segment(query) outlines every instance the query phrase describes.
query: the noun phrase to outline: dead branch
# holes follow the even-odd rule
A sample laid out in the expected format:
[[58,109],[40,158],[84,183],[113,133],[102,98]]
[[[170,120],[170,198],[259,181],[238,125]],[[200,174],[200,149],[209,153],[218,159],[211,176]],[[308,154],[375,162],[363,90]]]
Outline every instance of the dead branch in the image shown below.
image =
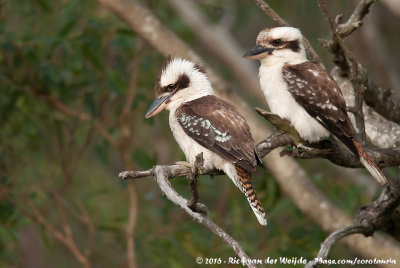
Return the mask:
[[337,33],[341,38],[345,37],[349,35],[355,30],[362,26],[362,22],[364,17],[369,13],[370,8],[375,2],[375,0],[361,0],[349,18],[347,22],[343,23],[339,23],[343,15],[339,15],[336,19],[336,20],[339,24],[337,26]]
[[[350,235],[359,233],[367,237],[373,235],[375,231],[381,230],[385,230],[397,239],[400,238],[399,212],[396,208],[400,205],[400,180],[397,179],[391,183],[391,185],[386,186],[377,200],[359,209],[355,216],[354,224],[337,230],[328,236],[323,243],[317,256],[317,260],[323,260],[327,258],[334,245],[341,239]],[[319,262],[311,262],[305,266],[308,267],[317,267]]]
[[42,214],[30,200],[26,198],[25,203],[28,206],[29,210],[23,208],[22,210],[32,219],[39,224],[51,234],[72,253],[79,262],[86,268],[90,268],[91,264],[87,256],[78,248],[72,235],[72,231],[69,225],[64,222],[63,227],[64,232],[59,231],[52,225],[47,221],[46,217],[42,215]]
[[201,212],[196,210],[196,205],[199,199],[199,194],[197,186],[198,179],[199,175],[203,172],[203,166],[204,162],[203,153],[200,153],[200,154],[196,156],[196,159],[193,167],[193,171],[187,176],[189,183],[189,187],[192,194],[192,198],[191,199],[188,203],[188,207],[194,211]]
[[355,225],[351,225],[339,229],[334,232],[328,236],[322,244],[316,260],[310,261],[305,267],[305,268],[309,268],[318,267],[321,261],[327,259],[328,256],[331,250],[338,241],[345,237],[353,234],[362,233],[367,229],[366,227]]
[[[235,240],[213,221],[207,216],[201,213],[196,212],[191,209],[188,205],[189,201],[177,193],[172,187],[168,179],[172,177],[170,170],[167,166],[156,166],[153,173],[155,180],[163,194],[177,206],[181,208],[184,212],[193,218],[194,220],[203,225],[218,236],[227,244],[231,247],[240,259],[246,260],[250,259],[241,247],[239,243]],[[199,210],[204,211],[205,207],[204,205],[200,206],[202,207],[196,206],[196,211]],[[256,266],[250,263],[245,263],[246,266],[254,268]]]

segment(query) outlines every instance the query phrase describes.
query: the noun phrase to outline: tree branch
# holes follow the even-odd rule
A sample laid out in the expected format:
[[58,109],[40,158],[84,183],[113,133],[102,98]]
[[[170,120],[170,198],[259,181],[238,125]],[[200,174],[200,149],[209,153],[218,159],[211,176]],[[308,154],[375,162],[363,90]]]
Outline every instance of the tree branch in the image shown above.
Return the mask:
[[[258,154],[263,157],[274,149],[280,147],[292,147],[292,151],[282,151],[280,156],[287,155],[297,158],[306,159],[319,158],[323,158],[327,159],[333,163],[344,167],[359,168],[364,166],[359,162],[359,158],[349,151],[343,148],[334,142],[327,140],[317,143],[311,144],[301,139],[300,136],[291,124],[277,115],[270,113],[259,108],[256,108],[260,115],[270,122],[281,131],[269,137],[257,145]],[[396,147],[384,149],[376,148],[371,148],[365,147],[365,151],[369,154],[371,158],[379,167],[396,166],[400,165],[400,148]]]
[[199,175],[203,172],[203,166],[204,162],[203,153],[200,153],[200,154],[196,156],[196,158],[193,169],[194,169],[187,177],[189,181],[189,187],[192,194],[192,198],[191,199],[188,203],[188,207],[194,211],[201,212],[196,210],[196,205],[199,199],[199,195],[197,185]]
[[39,224],[49,232],[55,238],[65,246],[85,268],[90,268],[91,264],[87,256],[82,253],[77,246],[73,238],[70,226],[64,223],[63,226],[64,232],[62,232],[53,227],[36,207],[28,198],[25,203],[29,208],[29,210],[23,209],[29,217]]
[[[367,140],[375,146],[381,148],[400,147],[400,125],[399,125],[384,118],[365,103],[363,105],[363,110],[365,121],[366,132]],[[354,89],[351,83],[348,78],[341,75],[338,67],[335,67],[331,72],[331,74],[338,84],[341,89],[346,102],[347,106],[354,106]],[[355,124],[352,116],[349,117],[353,122],[351,123]]]
[[[239,243],[235,240],[220,227],[207,216],[201,213],[194,212],[193,210],[188,207],[189,201],[177,193],[172,187],[169,180],[173,175],[168,167],[164,166],[155,166],[154,169],[154,178],[160,189],[165,196],[177,206],[181,208],[184,212],[193,218],[194,220],[203,225],[218,236],[227,244],[231,247],[240,259],[244,259],[246,260],[250,259],[241,247]],[[247,267],[257,267],[250,263],[245,263]]]
[[[361,0],[349,18],[347,22],[338,24],[337,29],[337,33],[341,38],[345,37],[349,35],[355,30],[362,26],[362,22],[365,16],[369,13],[370,7],[374,4],[376,0]],[[342,15],[339,15],[336,19],[337,22],[340,22]]]
[[362,233],[367,230],[367,228],[362,226],[356,225],[351,225],[339,229],[329,235],[321,245],[321,247],[317,257],[315,258],[318,260],[310,261],[305,267],[305,268],[309,268],[318,267],[321,261],[322,260],[326,260],[331,250],[338,241],[347,236],[358,233]]
[[339,229],[328,236],[323,243],[318,254],[316,262],[311,262],[305,266],[309,268],[318,266],[320,260],[325,260],[333,247],[339,240],[347,236],[358,233],[362,234],[367,237],[373,235],[375,231],[382,230],[386,231],[398,239],[400,238],[400,224],[398,220],[400,216],[399,210],[396,210],[400,204],[400,181],[398,178],[389,185],[385,187],[380,196],[377,200],[359,209],[355,217],[354,224]]
[[[330,14],[327,8],[326,0],[318,0],[318,4],[323,14],[326,18],[330,26],[330,30],[332,35],[332,50],[339,51],[344,60],[342,65],[343,69],[348,71],[347,74],[353,86],[354,90],[354,107],[350,111],[355,115],[356,131],[360,142],[364,145],[366,139],[364,118],[362,110],[362,104],[363,100],[362,95],[365,90],[365,88],[360,79],[358,67],[358,63],[355,58],[355,57],[345,45],[341,35],[338,32],[338,27],[333,19]],[[357,8],[357,12],[361,12]]]

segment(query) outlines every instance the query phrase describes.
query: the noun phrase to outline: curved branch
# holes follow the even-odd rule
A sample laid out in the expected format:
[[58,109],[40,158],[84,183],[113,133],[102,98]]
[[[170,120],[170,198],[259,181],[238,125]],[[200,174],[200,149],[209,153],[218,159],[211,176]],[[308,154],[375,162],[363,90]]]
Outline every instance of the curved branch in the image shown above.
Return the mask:
[[319,264],[320,260],[325,260],[333,247],[339,240],[347,236],[358,233],[362,234],[365,236],[371,236],[376,230],[385,230],[398,239],[400,238],[400,225],[398,220],[400,216],[399,210],[397,209],[400,204],[400,180],[398,179],[391,183],[391,185],[386,186],[377,200],[364,207],[360,208],[355,217],[355,224],[341,228],[329,235],[322,244],[316,260],[307,264],[307,268],[315,267]]
[[[337,27],[337,32],[341,37],[345,37],[349,35],[355,30],[362,26],[362,23],[363,19],[369,12],[371,5],[375,3],[376,0],[361,0],[349,18],[347,22],[339,24]],[[337,20],[339,19],[340,21],[341,17],[342,16],[338,16]]]
[[336,243],[343,238],[350,235],[358,233],[364,233],[367,229],[368,228],[362,226],[356,225],[351,225],[339,229],[329,235],[321,245],[321,247],[317,257],[314,261],[310,261],[305,267],[305,268],[309,268],[318,267],[319,263],[323,260],[327,259],[328,256],[331,250]]
[[[164,195],[176,205],[181,208],[184,212],[190,216],[196,221],[204,226],[217,235],[226,243],[230,246],[241,260],[248,260],[250,259],[241,247],[239,243],[235,240],[213,221],[207,216],[201,213],[195,212],[188,207],[189,201],[177,193],[172,187],[169,180],[173,175],[169,167],[165,166],[155,166],[153,172],[155,181],[159,185],[160,189]],[[245,262],[246,266],[254,268],[255,266],[249,262]]]

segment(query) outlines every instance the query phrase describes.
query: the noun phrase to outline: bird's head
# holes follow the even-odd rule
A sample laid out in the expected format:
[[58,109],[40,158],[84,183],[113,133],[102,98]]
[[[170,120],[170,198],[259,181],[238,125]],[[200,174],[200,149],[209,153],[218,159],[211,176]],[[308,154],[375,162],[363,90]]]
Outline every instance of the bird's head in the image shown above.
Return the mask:
[[249,50],[243,57],[254,60],[258,59],[262,62],[274,64],[278,62],[287,63],[299,60],[305,60],[306,58],[305,50],[303,44],[303,38],[299,29],[291,27],[276,27],[272,28],[266,28],[261,31],[257,37],[256,42],[256,46]]
[[144,117],[149,118],[159,113],[164,109],[170,110],[171,108],[180,106],[183,103],[208,95],[213,95],[213,90],[203,68],[199,65],[184,59],[178,58],[168,58],[159,74],[155,87],[156,98]]

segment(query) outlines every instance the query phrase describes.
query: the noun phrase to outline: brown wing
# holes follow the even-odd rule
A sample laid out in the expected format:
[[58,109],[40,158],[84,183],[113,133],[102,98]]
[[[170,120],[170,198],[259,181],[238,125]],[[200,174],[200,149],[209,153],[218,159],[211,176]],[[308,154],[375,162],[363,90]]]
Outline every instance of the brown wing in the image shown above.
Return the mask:
[[256,161],[254,140],[251,135],[249,128],[243,117],[237,112],[235,108],[217,97],[209,95],[186,103],[181,106],[176,110],[176,114],[178,121],[187,135],[188,135],[198,143],[208,149],[225,159],[248,171],[255,172]]
[[351,140],[354,136],[354,130],[346,111],[346,104],[340,89],[334,79],[325,71],[317,65],[310,62],[306,62],[296,65],[285,65],[282,70],[284,80],[287,84],[290,92],[297,102],[313,117],[334,135],[344,142],[353,152],[358,153]]

